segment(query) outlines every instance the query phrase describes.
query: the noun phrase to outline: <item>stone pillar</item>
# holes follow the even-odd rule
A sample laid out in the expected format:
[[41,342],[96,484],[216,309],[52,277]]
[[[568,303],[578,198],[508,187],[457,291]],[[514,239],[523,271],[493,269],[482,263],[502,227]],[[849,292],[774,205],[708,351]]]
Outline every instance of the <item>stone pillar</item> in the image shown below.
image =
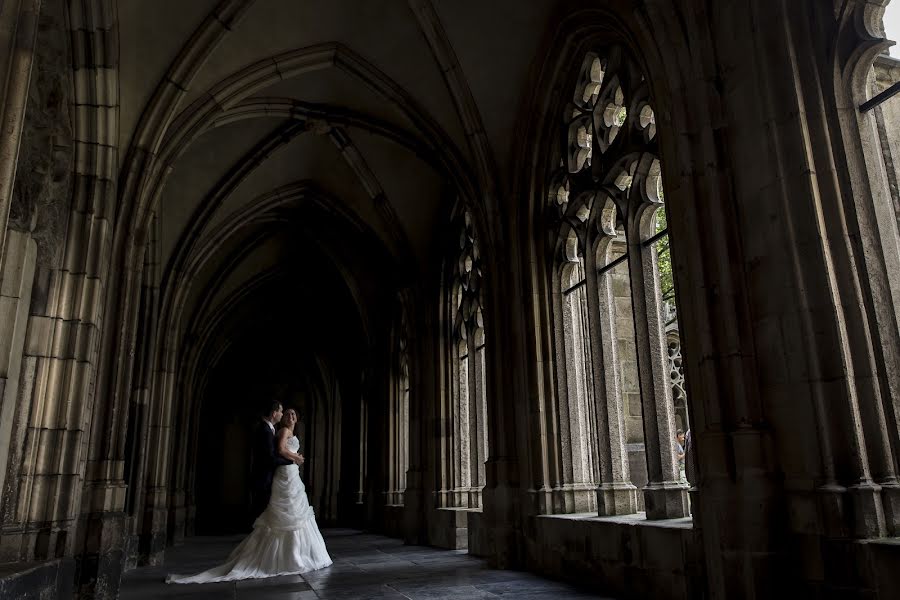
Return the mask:
[[897,453],[900,448],[900,380],[895,376],[900,369],[900,197],[898,193],[898,112],[895,97],[864,113],[858,107],[877,92],[900,79],[900,61],[876,53],[883,50],[880,3],[856,3],[843,21],[835,23],[842,47],[855,49],[856,53],[843,53],[836,58],[842,76],[831,81],[836,95],[836,118],[829,114],[841,127],[831,135],[841,139],[847,166],[845,185],[849,182],[851,192],[844,197],[850,208],[847,222],[851,232],[857,232],[860,240],[839,254],[842,274],[859,288],[848,292],[857,296],[845,310],[857,312],[849,320],[861,325],[848,331],[847,346],[853,357],[854,390],[859,412],[859,423],[853,426],[861,429],[872,486],[850,486],[858,497],[853,506],[863,508],[862,514],[857,510],[857,535],[877,536],[900,534],[900,483],[897,471]]
[[[522,303],[512,301],[500,291],[521,290],[518,270],[509,267],[514,261],[511,255],[492,255],[492,251],[501,251],[488,245],[482,251],[483,255],[491,257],[484,283],[489,324],[487,344],[492,349],[487,356],[487,395],[489,456],[486,468],[486,483],[483,493],[483,519],[490,564],[498,568],[510,568],[524,563],[523,505],[528,499],[527,489],[523,489],[519,458],[527,455],[528,417],[530,413],[524,405],[524,378],[520,376],[526,363]],[[514,256],[516,250],[507,250]]]
[[468,403],[468,431],[469,459],[468,470],[470,478],[466,501],[463,505],[472,508],[482,508],[482,489],[484,485],[484,479],[487,444],[486,439],[485,409],[484,370],[484,331],[480,327],[475,331],[470,331],[468,345],[468,383],[466,397],[460,400]]
[[[141,536],[141,553],[146,556],[149,564],[160,564],[163,559],[166,545],[168,529],[168,494],[173,440],[170,405],[174,394],[174,375],[167,360],[163,358],[163,364],[153,372],[153,384],[151,390],[152,401],[148,419],[148,447],[153,449],[146,468],[146,475],[143,524]],[[164,358],[170,355],[164,351],[160,353]]]
[[636,338],[636,350],[643,411],[644,439],[647,462],[648,482],[643,491],[647,519],[679,518],[688,515],[687,487],[680,481],[674,450],[675,436],[674,408],[669,381],[664,327],[660,302],[658,267],[655,248],[643,246],[644,238],[639,216],[632,212],[629,219],[628,248],[628,260]]
[[[692,436],[697,448],[700,505],[694,520],[701,525],[710,597],[723,598],[829,595],[860,579],[851,539],[885,536],[885,486],[890,480],[890,449],[883,442],[894,435],[879,413],[897,405],[890,381],[896,381],[896,229],[884,215],[886,186],[863,178],[867,165],[881,165],[866,149],[878,148],[860,135],[866,118],[859,113],[860,98],[846,98],[842,88],[869,73],[879,42],[867,23],[879,2],[846,2],[838,12],[831,3],[803,0],[784,2],[722,0],[704,24],[715,59],[670,96],[690,95],[687,106],[672,108],[676,130],[662,142],[673,164],[665,165],[674,269],[679,277],[679,318],[682,325]],[[663,36],[658,43],[676,46]]]
[[[618,365],[625,417],[625,436],[629,467],[630,480],[638,489],[642,489],[648,482],[641,401],[632,306],[630,281],[627,262],[622,262],[605,274],[611,281],[613,300],[611,310],[615,316],[614,329],[616,337]],[[613,240],[607,264],[623,256],[627,250],[623,235]],[[644,510],[643,494],[638,495],[638,510]]]
[[409,457],[404,495],[404,540],[410,544],[428,543],[428,516],[434,509],[435,498],[431,493],[434,487],[426,488],[425,481],[437,482],[437,478],[433,476],[435,467],[438,463],[438,455],[435,449],[437,427],[429,415],[434,406],[433,394],[440,372],[427,349],[432,348],[432,333],[436,324],[426,316],[431,312],[416,301],[417,295],[414,290],[408,293],[408,316],[410,325],[408,342],[410,361],[413,366],[410,370],[409,429],[408,447]]
[[29,90],[41,4],[41,0],[13,0],[0,3],[0,88],[3,92],[0,107],[0,252],[5,247],[4,242],[15,182],[19,151]]
[[129,517],[129,539],[127,543],[127,567],[150,563],[149,538],[144,535],[144,509],[146,498],[147,471],[151,450],[148,446],[153,367],[159,326],[158,302],[159,298],[158,278],[157,229],[154,222],[151,239],[145,254],[139,313],[140,324],[136,341],[138,347],[135,360],[135,376],[129,400],[128,423],[125,444],[125,482],[127,486],[125,510]]
[[[875,108],[872,114],[875,118],[879,142],[884,164],[888,187],[899,228],[900,226],[900,104],[895,97]],[[881,92],[900,81],[900,59],[894,58],[883,53],[875,60],[875,81],[871,91],[873,96]]]
[[[590,332],[586,326],[589,309],[585,289],[580,288],[566,295],[561,292],[583,278],[583,260],[576,256],[568,256],[569,262],[555,271],[552,284],[555,289],[552,300],[555,310],[558,333],[556,341],[559,370],[557,374],[558,396],[551,414],[555,426],[551,426],[549,438],[552,459],[551,466],[552,503],[546,512],[559,513],[588,512],[596,510],[597,496],[597,462],[604,463],[603,448],[597,449],[593,442],[598,424],[592,420],[595,384],[590,356],[592,341]],[[599,449],[601,456],[594,456]]]
[[[597,252],[588,251],[585,258],[585,277],[589,311],[593,318],[589,318],[591,341],[591,361],[596,409],[601,471],[597,497],[598,511],[601,516],[631,514],[637,511],[637,490],[631,481],[626,444],[623,396],[618,373],[619,363],[616,339],[616,317],[610,276],[597,277]],[[598,253],[605,259],[609,259],[609,249],[605,248]],[[611,240],[601,240],[600,244],[607,247]]]
[[[37,247],[29,234],[11,230],[7,234],[0,282],[0,523],[11,524],[16,522],[18,466],[9,464],[21,458],[21,429],[13,425],[22,418],[18,410],[20,402],[28,399],[28,395],[20,396],[20,380],[29,389],[33,385],[34,369],[34,358],[25,356],[26,334],[32,289],[34,282]],[[0,563],[20,559],[18,544],[4,545],[0,531]],[[8,473],[12,474],[16,481],[5,482]]]

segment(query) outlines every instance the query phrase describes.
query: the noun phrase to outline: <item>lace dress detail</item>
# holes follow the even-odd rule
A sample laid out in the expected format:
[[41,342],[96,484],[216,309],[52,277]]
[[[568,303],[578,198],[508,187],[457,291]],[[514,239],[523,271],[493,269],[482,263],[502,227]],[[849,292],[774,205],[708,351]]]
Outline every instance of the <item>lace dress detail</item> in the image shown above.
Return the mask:
[[[227,581],[299,574],[323,568],[332,564],[323,539],[316,523],[313,509],[309,504],[304,485],[299,475],[299,467],[295,464],[277,467],[273,477],[272,492],[268,507],[255,521],[252,532],[232,553],[224,564],[194,575],[187,576],[169,575],[166,583],[201,583]],[[287,441],[290,452],[298,452],[300,442],[295,435]]]

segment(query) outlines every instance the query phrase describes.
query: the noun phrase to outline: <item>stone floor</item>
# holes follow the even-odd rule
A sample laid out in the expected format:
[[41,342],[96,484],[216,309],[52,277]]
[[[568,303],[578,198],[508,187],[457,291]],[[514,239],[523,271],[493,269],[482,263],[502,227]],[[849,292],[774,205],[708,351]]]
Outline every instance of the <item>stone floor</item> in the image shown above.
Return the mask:
[[196,585],[166,585],[163,580],[167,572],[190,573],[204,570],[221,562],[241,537],[209,537],[193,538],[187,543],[168,552],[165,566],[136,568],[124,576],[120,600],[146,600],[158,598],[185,598],[190,600],[259,599],[284,600],[340,599],[390,599],[497,598],[533,600],[568,598],[610,598],[529,573],[489,569],[483,560],[468,556],[465,552],[404,545],[398,540],[347,529],[325,529],[323,533],[334,563],[331,567],[303,575],[240,582]]

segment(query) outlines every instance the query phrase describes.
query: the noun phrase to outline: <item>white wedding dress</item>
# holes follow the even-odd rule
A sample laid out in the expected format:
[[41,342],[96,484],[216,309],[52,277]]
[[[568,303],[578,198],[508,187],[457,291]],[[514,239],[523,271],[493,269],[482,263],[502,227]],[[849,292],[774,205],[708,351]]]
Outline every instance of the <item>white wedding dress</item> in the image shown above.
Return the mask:
[[[276,468],[273,478],[271,499],[267,507],[254,523],[252,532],[231,554],[224,564],[194,575],[168,575],[166,583],[207,583],[300,574],[329,566],[332,562],[318,527],[296,464]],[[291,452],[297,452],[300,443],[295,435],[288,440],[288,447]]]

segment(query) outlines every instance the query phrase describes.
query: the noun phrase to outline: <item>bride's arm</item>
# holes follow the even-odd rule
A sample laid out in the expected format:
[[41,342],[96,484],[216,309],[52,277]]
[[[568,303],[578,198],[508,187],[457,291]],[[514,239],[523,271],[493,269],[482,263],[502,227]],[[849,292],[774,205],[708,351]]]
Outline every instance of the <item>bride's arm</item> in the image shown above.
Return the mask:
[[287,447],[287,442],[290,437],[290,431],[286,428],[281,428],[278,433],[278,451],[281,456],[288,460],[290,460],[299,465],[303,462],[302,457],[298,454],[290,451]]

